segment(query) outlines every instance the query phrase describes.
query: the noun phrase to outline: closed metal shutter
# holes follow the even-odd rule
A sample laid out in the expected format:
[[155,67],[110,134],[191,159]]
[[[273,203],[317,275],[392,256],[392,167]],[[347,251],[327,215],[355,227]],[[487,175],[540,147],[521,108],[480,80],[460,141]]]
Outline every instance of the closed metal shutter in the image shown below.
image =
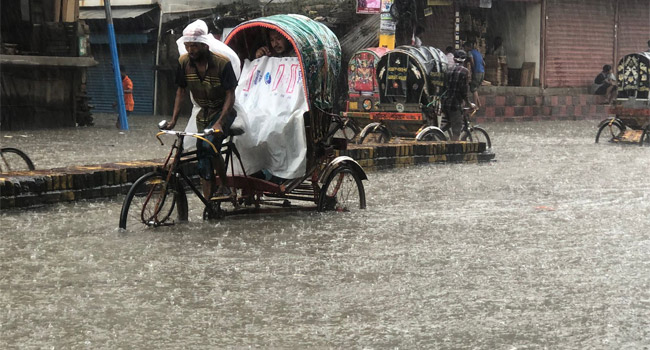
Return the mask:
[[631,53],[636,53],[648,50],[647,42],[650,38],[650,1],[646,0],[619,0],[618,21],[618,35],[617,62],[624,56]]
[[[153,114],[154,74],[155,46],[149,45],[119,45],[119,51],[120,64],[124,66],[127,74],[133,83],[134,109],[133,114]],[[91,45],[91,51],[98,65],[88,69],[87,90],[91,99],[90,103],[94,106],[93,112],[110,113],[118,113],[112,106],[116,100],[116,91],[112,66],[110,50],[108,45]]]
[[615,10],[613,0],[548,0],[546,10],[546,38],[545,87],[582,87],[591,85],[596,75],[602,71],[603,64],[613,64],[614,56]]
[[423,45],[428,46],[432,46],[441,49],[444,53],[445,47],[454,45],[454,34],[455,30],[454,21],[455,21],[454,6],[431,6],[432,14],[425,17],[425,32],[422,38]]

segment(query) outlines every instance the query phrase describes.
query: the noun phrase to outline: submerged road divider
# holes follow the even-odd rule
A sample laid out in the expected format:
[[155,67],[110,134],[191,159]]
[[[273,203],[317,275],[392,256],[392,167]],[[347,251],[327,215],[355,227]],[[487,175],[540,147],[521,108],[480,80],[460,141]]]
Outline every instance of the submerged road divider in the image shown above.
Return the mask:
[[[120,162],[92,165],[68,166],[70,167],[6,173],[0,173],[0,210],[38,206],[49,204],[99,198],[109,198],[125,194],[135,180],[144,174],[162,166],[162,160]],[[346,155],[356,160],[367,171],[376,171],[384,169],[410,166],[428,163],[470,163],[489,162],[494,160],[495,154],[485,148],[485,144],[476,142],[412,142],[404,141],[399,143],[356,145],[350,145],[346,151],[336,151],[337,155]],[[189,175],[195,175],[194,164],[185,164],[183,170]]]

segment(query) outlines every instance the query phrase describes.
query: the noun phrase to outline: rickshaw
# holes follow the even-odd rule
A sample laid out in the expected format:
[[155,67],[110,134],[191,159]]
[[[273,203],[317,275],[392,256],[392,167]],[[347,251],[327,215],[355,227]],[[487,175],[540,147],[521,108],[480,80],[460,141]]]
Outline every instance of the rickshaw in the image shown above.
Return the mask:
[[444,139],[443,131],[439,129],[441,113],[440,97],[444,90],[445,77],[448,68],[446,58],[443,52],[437,48],[425,46],[418,47],[410,46],[401,46],[382,55],[376,66],[376,77],[379,89],[379,103],[371,107],[366,105],[367,113],[348,113],[347,115],[363,128],[359,136],[360,144],[369,140],[376,142],[388,142],[392,136],[407,137],[413,138],[426,129],[429,135],[435,130],[437,135]]
[[[187,165],[196,159],[195,152],[183,152],[183,137],[205,138],[206,134],[161,130],[157,136],[168,134],[176,137],[172,149],[163,166],[135,181],[125,198],[120,219],[120,228],[125,229],[127,224],[138,223],[154,227],[187,220],[188,214],[187,187],[205,204],[203,219],[221,219],[234,214],[271,212],[289,210],[316,209],[320,211],[347,211],[365,208],[366,202],[363,181],[368,179],[361,166],[352,158],[345,156],[334,157],[334,149],[346,149],[348,140],[335,137],[347,126],[347,120],[332,112],[336,84],[340,68],[341,49],[336,36],[324,25],[301,15],[275,15],[245,22],[234,28],[224,42],[238,54],[242,63],[242,72],[236,94],[236,109],[238,114],[228,139],[220,151],[228,165],[226,183],[234,192],[229,198],[204,198],[190,175],[186,174]],[[274,58],[264,57],[255,60],[255,50],[266,43],[268,30],[274,30],[282,34],[292,46],[295,57]],[[288,141],[298,154],[296,158],[277,163],[275,159],[291,152],[280,145],[274,149],[265,149],[267,144]],[[274,114],[267,114],[263,108],[286,107],[286,105],[297,106]],[[293,103],[276,103],[293,97]],[[269,129],[273,129],[271,134],[263,134]]]
[[353,54],[348,63],[348,96],[346,106],[346,111],[342,113],[343,116],[358,121],[363,124],[356,126],[365,127],[370,119],[370,113],[378,111],[377,105],[379,104],[379,88],[377,80],[376,69],[378,63],[380,59],[389,49],[381,47],[372,47],[359,50]]
[[619,62],[617,69],[617,97],[615,103],[608,111],[616,117],[610,117],[600,122],[595,142],[597,143],[601,140],[617,143],[637,143],[642,146],[650,144],[650,51],[625,55]]

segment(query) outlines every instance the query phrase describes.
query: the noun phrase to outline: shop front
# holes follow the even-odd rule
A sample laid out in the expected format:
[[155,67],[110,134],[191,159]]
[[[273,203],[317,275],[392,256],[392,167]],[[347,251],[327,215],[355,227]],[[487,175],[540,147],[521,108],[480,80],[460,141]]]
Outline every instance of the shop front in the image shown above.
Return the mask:
[[530,86],[539,85],[540,52],[541,0],[520,1],[484,1],[474,0],[452,1],[439,1],[429,0],[430,15],[425,17],[427,33],[422,43],[443,49],[449,46],[459,49],[466,42],[473,42],[485,58],[486,66],[486,79],[489,85],[510,86]]

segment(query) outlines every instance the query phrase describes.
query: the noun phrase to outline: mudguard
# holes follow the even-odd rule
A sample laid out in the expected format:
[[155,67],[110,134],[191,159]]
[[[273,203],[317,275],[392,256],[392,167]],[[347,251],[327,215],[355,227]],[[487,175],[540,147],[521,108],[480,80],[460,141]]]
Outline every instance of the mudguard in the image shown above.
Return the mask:
[[371,132],[374,132],[378,130],[383,130],[389,137],[393,137],[392,136],[390,132],[386,127],[384,124],[377,122],[373,122],[366,125],[359,134],[359,138],[363,138],[366,136]]
[[366,180],[368,179],[366,174],[362,167],[352,158],[348,156],[338,156],[328,164],[325,169],[320,175],[318,179],[319,183],[323,183],[335,169],[341,166],[346,165],[353,169],[358,173],[361,180]]
[[447,140],[447,138],[444,132],[439,127],[433,126],[427,126],[427,127],[419,131],[416,136],[416,141],[421,141],[422,136],[430,130],[435,130],[439,131],[442,136]]
[[617,117],[610,117],[603,120],[599,123],[598,128],[599,128],[604,125],[610,123],[613,119],[613,124],[617,124],[623,128],[621,129],[625,129],[625,124]]

